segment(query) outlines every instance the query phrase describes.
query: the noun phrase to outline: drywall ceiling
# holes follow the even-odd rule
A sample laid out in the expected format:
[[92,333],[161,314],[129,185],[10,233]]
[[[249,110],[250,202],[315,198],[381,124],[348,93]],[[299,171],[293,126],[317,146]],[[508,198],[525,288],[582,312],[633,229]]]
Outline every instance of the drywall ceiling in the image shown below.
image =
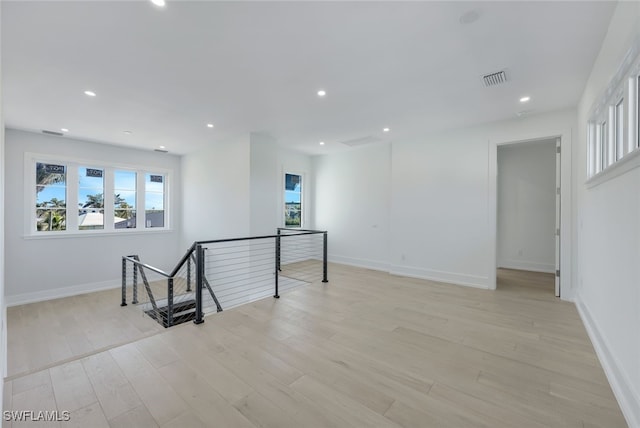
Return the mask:
[[[69,137],[149,149],[163,145],[172,153],[185,154],[216,141],[243,138],[251,131],[270,133],[281,145],[312,154],[350,149],[339,142],[368,137],[397,141],[447,129],[515,117],[520,110],[532,110],[534,114],[576,105],[601,44],[616,3],[608,2],[195,2],[168,0],[164,9],[145,1],[127,2],[17,2],[1,2],[3,103],[6,126],[20,129],[57,131],[67,127]],[[483,84],[482,75],[505,69],[508,82],[488,89]],[[479,19],[466,25],[460,22],[466,12],[476,13]],[[518,101],[526,94],[532,98],[526,106]],[[83,91],[92,89],[98,96],[88,98]],[[320,88],[328,92],[323,99],[315,94]]]

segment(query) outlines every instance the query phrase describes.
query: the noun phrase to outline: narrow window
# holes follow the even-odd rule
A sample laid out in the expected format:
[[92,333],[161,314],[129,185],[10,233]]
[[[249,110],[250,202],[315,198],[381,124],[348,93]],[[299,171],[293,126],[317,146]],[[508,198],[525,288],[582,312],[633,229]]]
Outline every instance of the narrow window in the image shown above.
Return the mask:
[[78,191],[78,203],[79,209],[78,216],[78,230],[89,230],[104,229],[104,171],[100,169],[84,167],[79,167],[78,174],[79,174]]
[[606,120],[600,125],[601,130],[600,134],[601,140],[601,161],[602,161],[600,170],[604,170],[609,164],[608,153],[609,153],[609,149],[608,128]]
[[137,173],[132,171],[122,171],[116,170],[114,173],[114,229],[136,228],[136,191]]
[[302,227],[302,176],[300,175],[286,173],[285,178],[285,227]]
[[36,163],[36,231],[59,231],[66,230],[66,196],[67,173],[66,166],[56,164]]
[[616,160],[621,159],[624,155],[624,99],[622,99],[615,105],[615,138],[616,156]]
[[165,188],[165,175],[151,174],[147,174],[145,174],[145,227],[148,228],[165,227],[165,222],[164,200]]

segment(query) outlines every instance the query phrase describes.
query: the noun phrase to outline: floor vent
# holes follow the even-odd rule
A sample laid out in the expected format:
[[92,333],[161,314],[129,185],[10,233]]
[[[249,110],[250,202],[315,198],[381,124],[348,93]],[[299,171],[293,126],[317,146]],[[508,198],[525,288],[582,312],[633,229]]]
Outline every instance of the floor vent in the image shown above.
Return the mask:
[[489,87],[499,85],[507,82],[506,73],[503,71],[493,73],[489,74],[483,76],[484,85],[485,87]]

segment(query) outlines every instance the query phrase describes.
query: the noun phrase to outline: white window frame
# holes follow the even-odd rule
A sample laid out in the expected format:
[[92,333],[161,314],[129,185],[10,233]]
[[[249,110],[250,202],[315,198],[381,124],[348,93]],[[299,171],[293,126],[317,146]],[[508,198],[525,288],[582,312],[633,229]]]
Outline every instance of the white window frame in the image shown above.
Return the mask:
[[[616,74],[612,79],[601,97],[592,106],[588,122],[587,139],[587,186],[592,187],[635,167],[640,166],[640,42],[629,49]],[[603,127],[605,123],[607,128],[605,134]],[[590,128],[595,123],[595,129]]]
[[[170,191],[171,178],[173,174],[172,170],[147,166],[115,163],[104,163],[93,160],[54,156],[50,154],[25,153],[24,184],[24,206],[25,212],[24,237],[29,238],[44,238],[112,235],[162,232],[171,231],[171,219],[172,201]],[[67,221],[66,230],[60,231],[37,231],[36,224],[36,176],[35,172],[37,163],[47,163],[64,165],[67,171],[66,184],[66,197]],[[104,170],[104,229],[78,230],[78,215],[71,215],[78,210],[79,167],[91,167]],[[116,229],[114,223],[114,170],[123,170],[136,172],[136,228],[130,228]],[[164,184],[164,227],[145,227],[146,212],[145,207],[145,174],[163,175]]]

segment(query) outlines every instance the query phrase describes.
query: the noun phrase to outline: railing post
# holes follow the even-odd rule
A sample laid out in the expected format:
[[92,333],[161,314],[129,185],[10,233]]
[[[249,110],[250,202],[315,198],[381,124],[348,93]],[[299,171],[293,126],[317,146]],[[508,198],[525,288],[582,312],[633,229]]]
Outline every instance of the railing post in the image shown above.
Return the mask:
[[204,248],[199,243],[196,247],[196,317],[194,321],[195,324],[200,324],[204,322],[202,308],[202,295],[204,279]]
[[173,277],[169,277],[167,281],[168,281],[167,302],[167,314],[166,312],[167,320],[167,326],[170,327],[173,325],[173,305],[174,281]]
[[[281,247],[280,246],[281,244],[280,239],[277,239],[276,244],[277,248],[276,249],[278,255],[279,255],[281,251]],[[280,271],[281,271],[281,265],[280,260],[278,257],[277,270]],[[277,234],[279,238],[281,234],[281,229],[279,228],[277,228]]]
[[121,306],[127,306],[126,299],[126,277],[127,273],[126,270],[127,268],[126,261],[125,257],[122,257],[122,285],[121,298],[122,298],[120,307]]
[[328,246],[327,231],[324,231],[323,236],[323,278],[322,282],[327,284],[328,280],[328,274],[327,276],[328,270],[327,266],[328,252]]
[[186,291],[189,292],[191,291],[191,258],[189,257],[187,261],[187,286]]
[[132,296],[132,304],[138,304],[137,293],[137,275],[139,267],[136,263],[133,267],[133,282],[132,287],[133,291]]
[[276,235],[275,248],[275,291],[274,298],[279,298],[279,281],[280,259],[280,245],[281,241],[280,230],[278,230],[278,234]]

